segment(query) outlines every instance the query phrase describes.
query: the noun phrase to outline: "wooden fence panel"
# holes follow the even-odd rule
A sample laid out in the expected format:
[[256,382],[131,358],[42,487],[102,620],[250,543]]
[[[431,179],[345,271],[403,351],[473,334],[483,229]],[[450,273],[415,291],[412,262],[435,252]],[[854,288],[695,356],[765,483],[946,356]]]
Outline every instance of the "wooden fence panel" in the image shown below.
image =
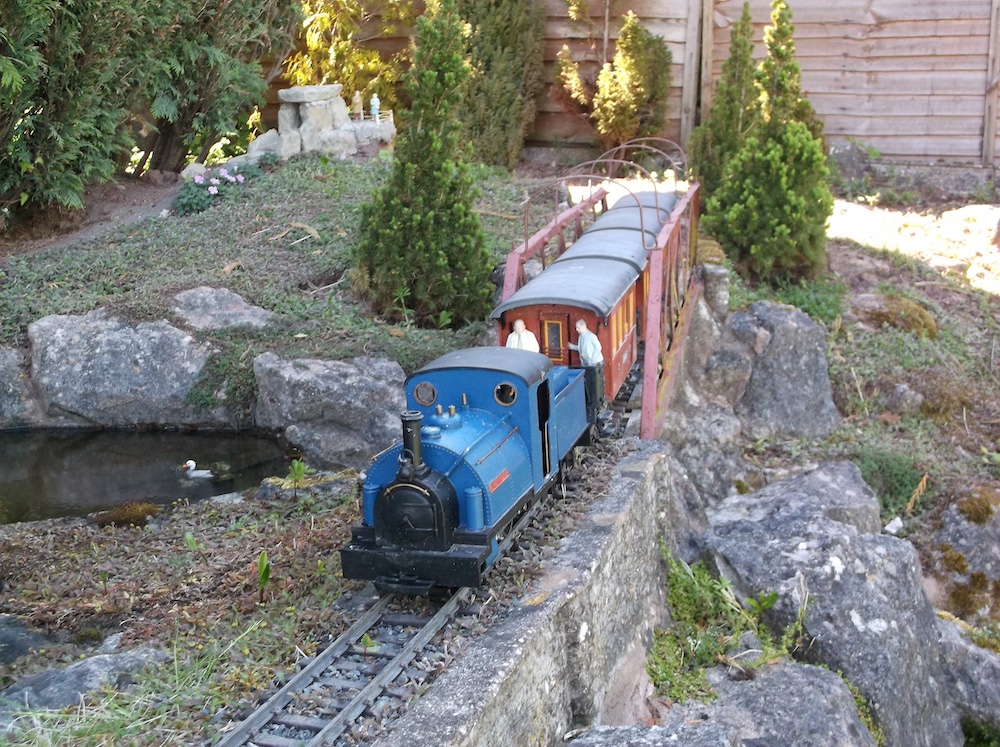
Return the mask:
[[[796,56],[802,71],[802,87],[818,115],[824,120],[827,139],[832,143],[853,139],[878,150],[887,159],[997,165],[997,106],[990,109],[988,92],[996,90],[996,58],[998,0],[967,0],[961,3],[932,0],[843,0],[835,4],[820,0],[791,0]],[[743,0],[704,0],[711,5],[712,43],[703,51],[710,59],[711,81],[702,80],[702,112],[728,53],[730,29],[742,12]],[[763,27],[770,23],[769,0],[751,0],[758,57],[763,55]]]
[[[839,0],[790,0],[795,32],[796,57],[801,67],[803,90],[824,122],[827,139],[833,144],[851,139],[877,149],[886,159],[1000,165],[1000,138],[998,92],[1000,77],[1000,0]],[[612,56],[623,13],[630,7],[642,20],[645,27],[665,40],[673,56],[667,125],[661,135],[685,144],[700,112],[706,113],[728,49],[731,28],[742,12],[743,0],[610,0],[611,15],[607,29],[608,57]],[[605,49],[605,0],[589,0],[590,24],[570,20],[566,0],[543,0],[546,14],[546,37],[543,53],[547,83],[528,145],[591,145],[595,140],[591,124],[578,113],[569,113],[560,103],[552,78],[556,55],[565,43],[590,74],[595,76]],[[763,57],[763,27],[770,23],[770,0],[751,0],[757,58]],[[383,53],[397,52],[409,42],[404,36],[372,42]],[[269,113],[276,112],[276,90],[269,94]]]

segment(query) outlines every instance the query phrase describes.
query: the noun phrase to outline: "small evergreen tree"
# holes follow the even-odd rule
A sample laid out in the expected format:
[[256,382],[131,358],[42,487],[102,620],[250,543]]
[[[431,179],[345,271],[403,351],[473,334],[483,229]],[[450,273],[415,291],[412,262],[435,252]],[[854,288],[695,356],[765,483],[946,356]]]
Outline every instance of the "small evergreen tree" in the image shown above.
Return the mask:
[[463,60],[462,25],[456,11],[455,0],[433,0],[428,3],[428,14],[417,20],[412,66],[406,73],[403,86],[412,103],[410,109],[400,113],[400,132],[390,178],[363,209],[360,240],[356,252],[358,278],[379,312],[395,318],[411,318],[423,325],[446,326],[483,318],[491,296],[489,257],[479,220],[473,209],[475,194],[471,173],[459,150],[460,122],[455,114],[469,69]]
[[758,93],[761,114],[765,122],[781,123],[796,120],[804,123],[815,138],[822,138],[823,124],[815,115],[811,105],[802,95],[800,68],[795,58],[794,26],[791,22],[792,14],[785,0],[772,0],[771,24],[764,30],[764,38],[767,54],[758,67],[754,77]]
[[633,12],[629,11],[624,18],[613,61],[604,64],[594,85],[584,81],[578,64],[573,61],[568,47],[564,46],[557,55],[556,77],[564,93],[563,101],[568,105],[575,105],[579,111],[588,112],[602,147],[609,148],[620,145],[634,138],[661,134],[666,117],[672,55],[664,40],[645,29]]
[[760,124],[725,165],[722,183],[708,199],[705,223],[740,268],[761,279],[773,281],[816,274],[825,264],[825,226],[834,206],[829,184],[829,171],[823,144],[813,131],[822,127],[801,95],[799,67],[795,60],[791,15],[785,0],[772,0],[772,24],[764,32],[767,55],[754,76],[759,96]]
[[727,162],[739,149],[759,120],[758,91],[755,85],[755,66],[753,62],[753,29],[749,2],[744,2],[741,19],[732,27],[728,59],[722,64],[722,72],[708,116],[692,133],[688,148],[689,159],[694,176],[700,182],[705,200],[713,194],[722,182]]
[[469,42],[471,73],[459,112],[463,125],[463,140],[471,143],[473,156],[482,163],[513,168],[519,161],[525,138],[535,119],[536,101],[543,87],[542,47],[544,39],[544,6],[537,0],[459,0],[458,7],[461,16],[471,27]]

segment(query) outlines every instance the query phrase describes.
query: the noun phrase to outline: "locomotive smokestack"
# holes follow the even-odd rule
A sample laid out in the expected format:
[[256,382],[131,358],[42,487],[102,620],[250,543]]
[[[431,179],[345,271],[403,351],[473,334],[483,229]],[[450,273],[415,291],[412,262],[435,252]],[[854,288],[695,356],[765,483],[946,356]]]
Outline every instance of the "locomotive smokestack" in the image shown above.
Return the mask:
[[415,473],[419,474],[423,471],[422,450],[422,445],[420,429],[423,416],[420,411],[404,411],[401,416],[403,433],[403,456],[409,456]]

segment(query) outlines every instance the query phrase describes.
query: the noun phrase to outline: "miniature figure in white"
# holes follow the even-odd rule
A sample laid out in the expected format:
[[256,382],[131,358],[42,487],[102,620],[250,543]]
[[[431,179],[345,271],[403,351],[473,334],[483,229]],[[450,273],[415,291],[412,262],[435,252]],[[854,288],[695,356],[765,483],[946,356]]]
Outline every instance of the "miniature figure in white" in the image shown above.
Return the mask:
[[540,349],[538,341],[534,333],[526,329],[525,323],[521,318],[514,320],[513,330],[507,338],[506,343],[506,347],[526,350],[538,353]]
[[370,103],[372,119],[377,123],[381,122],[380,121],[380,102],[379,98],[377,94],[373,94]]
[[604,360],[600,340],[594,332],[590,331],[585,320],[579,319],[576,323],[576,330],[578,334],[578,344],[569,343],[569,349],[578,351],[582,365],[587,366],[596,366],[602,364]]

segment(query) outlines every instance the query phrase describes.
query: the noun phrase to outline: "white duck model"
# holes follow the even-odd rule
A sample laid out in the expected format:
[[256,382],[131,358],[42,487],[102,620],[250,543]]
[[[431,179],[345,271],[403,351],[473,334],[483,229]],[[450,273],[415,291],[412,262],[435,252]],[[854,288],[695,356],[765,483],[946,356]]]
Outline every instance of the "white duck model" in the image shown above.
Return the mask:
[[196,462],[193,460],[187,460],[182,466],[186,477],[194,479],[201,478],[211,478],[214,476],[212,471],[207,469],[196,469]]

